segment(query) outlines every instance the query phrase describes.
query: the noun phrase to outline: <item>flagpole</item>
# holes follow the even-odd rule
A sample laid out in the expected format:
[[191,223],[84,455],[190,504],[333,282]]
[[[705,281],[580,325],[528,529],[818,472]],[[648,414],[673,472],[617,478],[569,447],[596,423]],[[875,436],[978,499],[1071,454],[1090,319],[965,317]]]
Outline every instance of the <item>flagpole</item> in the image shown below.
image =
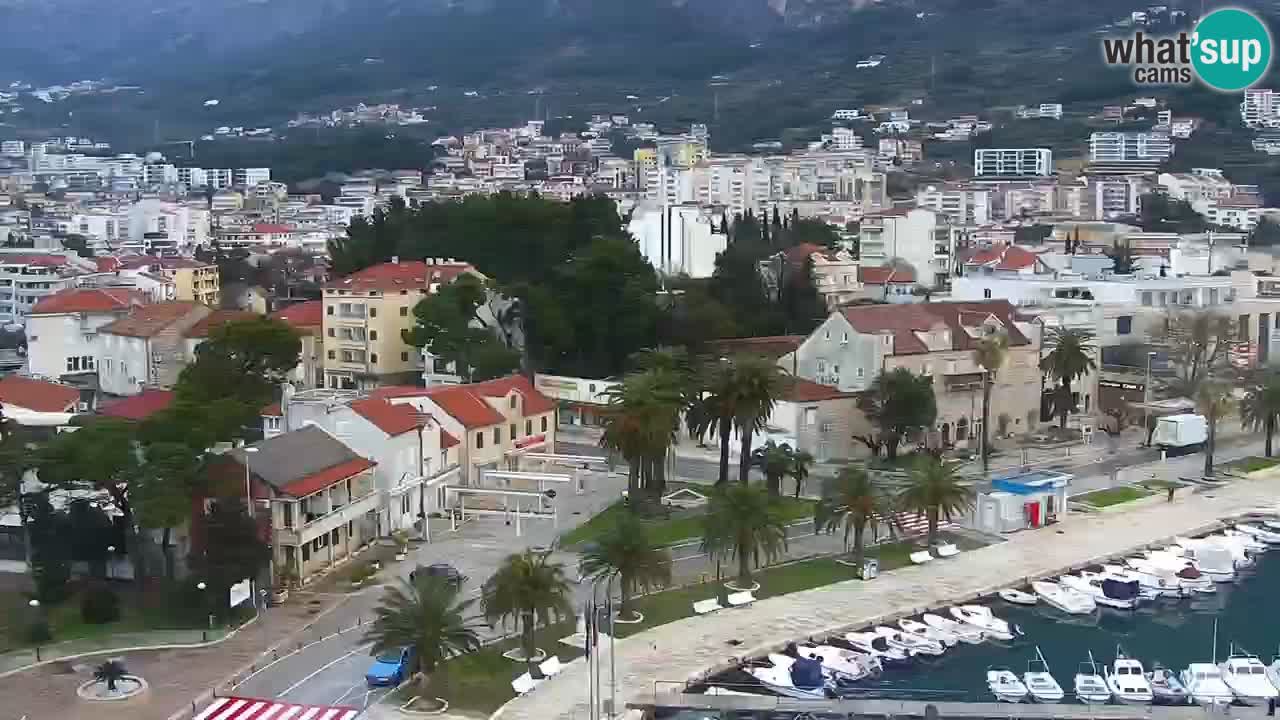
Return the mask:
[[589,715],[590,720],[595,720],[595,700],[591,669],[593,660],[592,653],[592,646],[594,603],[594,580],[592,586],[593,596],[587,600],[584,610],[585,619],[584,626],[584,646],[586,650],[586,657],[588,668],[588,685],[590,710]]
[[615,644],[615,615],[613,605],[612,584],[615,576],[611,574],[606,590],[607,594],[606,605],[609,615],[609,628],[610,656],[610,719],[617,717],[616,706],[616,669],[614,657]]

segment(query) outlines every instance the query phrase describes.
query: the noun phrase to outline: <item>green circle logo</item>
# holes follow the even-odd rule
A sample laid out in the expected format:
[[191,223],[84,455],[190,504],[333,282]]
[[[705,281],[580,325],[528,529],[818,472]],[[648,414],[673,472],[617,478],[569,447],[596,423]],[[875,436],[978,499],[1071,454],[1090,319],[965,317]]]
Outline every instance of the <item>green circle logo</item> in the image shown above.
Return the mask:
[[1197,24],[1193,36],[1192,64],[1201,80],[1211,88],[1221,91],[1238,91],[1251,87],[1266,74],[1272,58],[1272,41],[1267,26],[1253,13],[1238,8],[1224,8],[1209,13]]

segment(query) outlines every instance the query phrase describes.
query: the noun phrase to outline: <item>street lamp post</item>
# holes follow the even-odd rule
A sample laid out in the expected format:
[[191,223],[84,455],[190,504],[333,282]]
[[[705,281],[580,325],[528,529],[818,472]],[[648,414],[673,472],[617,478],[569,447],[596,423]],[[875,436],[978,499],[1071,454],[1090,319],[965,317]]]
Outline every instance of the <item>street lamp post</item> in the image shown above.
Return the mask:
[[1152,360],[1156,355],[1156,351],[1148,351],[1146,358],[1146,367],[1144,385],[1144,420],[1142,428],[1144,435],[1144,445],[1146,440],[1150,418],[1150,391],[1152,364]]
[[113,544],[107,547],[106,570],[107,580],[113,580],[112,561],[116,548]]
[[[209,603],[209,597],[206,591],[208,587],[207,582],[201,581],[197,583],[196,587],[201,593],[201,606],[207,611],[211,610]],[[212,612],[208,612],[208,630],[212,631],[214,622],[214,616]],[[203,630],[202,635],[206,641],[208,637]]]
[[244,464],[245,470],[245,496],[248,515],[252,518],[255,514],[253,500],[251,492],[251,473],[247,456],[259,452],[258,448],[246,446],[242,448],[246,455]]
[[[36,623],[42,621],[40,606],[42,605],[38,599],[32,598],[27,604],[33,609]],[[37,662],[41,661],[41,645],[37,641],[35,650]]]

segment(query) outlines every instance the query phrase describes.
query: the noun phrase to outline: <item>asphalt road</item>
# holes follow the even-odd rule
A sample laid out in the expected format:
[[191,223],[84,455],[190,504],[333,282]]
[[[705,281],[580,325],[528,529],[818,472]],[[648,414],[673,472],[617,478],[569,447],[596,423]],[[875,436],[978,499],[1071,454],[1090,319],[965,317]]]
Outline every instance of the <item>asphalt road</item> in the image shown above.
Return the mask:
[[[369,621],[383,591],[375,587],[347,595],[344,603],[314,624],[307,637],[319,637],[346,630],[343,634],[310,645],[256,672],[235,689],[236,694],[253,697],[283,698],[293,702],[313,704],[350,704],[358,707],[378,700],[387,689],[368,690],[363,679],[371,660],[359,623]],[[584,521],[614,500],[626,479],[597,476],[599,491],[585,496],[564,496],[560,510],[563,521],[558,529],[545,522],[526,523],[524,537],[515,538],[514,529],[491,517],[465,524],[459,531],[413,549],[411,559],[383,572],[406,576],[414,566],[448,561],[470,579],[464,589],[473,596],[478,596],[480,583],[494,572],[506,556],[530,546],[547,546],[567,527]],[[1108,487],[1113,483],[1115,471],[1160,459],[1157,450],[1116,448],[1116,452],[1105,445],[1035,466],[1073,473],[1073,493]],[[700,458],[681,458],[676,461],[675,474],[678,478],[711,483],[718,475],[718,463]],[[810,531],[797,527],[790,553],[796,556],[838,549],[839,536],[811,536]],[[691,578],[714,570],[692,545],[676,549],[674,570],[679,578]],[[1219,444],[1219,461],[1261,452],[1261,440],[1244,435]],[[1197,454],[1172,459],[1157,467],[1163,477],[1196,476],[1204,456]],[[559,452],[598,455],[602,452],[593,445],[560,443],[557,448]],[[582,607],[590,590],[586,583],[575,586],[575,606]],[[572,567],[576,565],[576,555],[564,554],[555,558]],[[505,634],[504,628],[482,629],[483,638]],[[479,603],[472,608],[479,615]]]

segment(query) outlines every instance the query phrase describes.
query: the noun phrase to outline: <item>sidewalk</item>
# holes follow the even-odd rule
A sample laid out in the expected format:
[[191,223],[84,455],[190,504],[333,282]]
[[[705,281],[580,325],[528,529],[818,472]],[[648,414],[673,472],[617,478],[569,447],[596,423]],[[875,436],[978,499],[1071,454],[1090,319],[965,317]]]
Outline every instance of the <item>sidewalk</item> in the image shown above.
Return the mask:
[[[773,650],[794,639],[834,632],[941,605],[951,605],[992,591],[1023,578],[1054,574],[1172,536],[1194,534],[1219,520],[1259,505],[1274,503],[1280,479],[1239,481],[1210,494],[1193,495],[1170,504],[1155,504],[1118,514],[1072,515],[1052,529],[1024,532],[1009,536],[1008,541],[965,553],[946,562],[905,568],[887,573],[873,582],[849,581],[757,602],[753,606],[669,623],[617,642],[618,702],[651,700],[655,692],[674,691],[679,683],[728,666],[732,656],[749,657]],[[588,716],[586,664],[577,660],[529,695],[516,699],[493,716],[505,720],[569,720]]]
[[117,633],[56,643],[40,647],[38,657],[36,647],[19,650],[0,655],[0,676],[38,663],[59,660],[101,651],[139,647],[215,644],[227,637],[229,630],[225,628],[217,628],[211,631],[186,629],[162,630]]

